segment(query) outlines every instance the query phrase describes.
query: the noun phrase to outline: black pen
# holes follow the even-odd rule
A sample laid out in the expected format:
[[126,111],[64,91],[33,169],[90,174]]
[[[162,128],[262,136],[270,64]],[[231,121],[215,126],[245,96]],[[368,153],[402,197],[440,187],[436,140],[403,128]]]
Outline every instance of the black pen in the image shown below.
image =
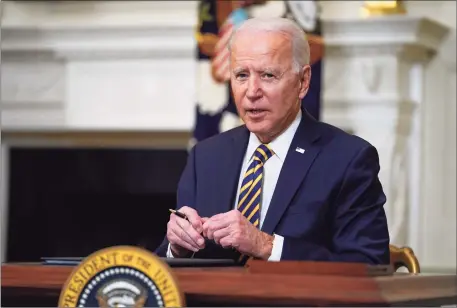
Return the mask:
[[189,221],[188,217],[184,214],[176,210],[170,209],[169,210],[170,212],[176,214],[177,216],[186,220]]

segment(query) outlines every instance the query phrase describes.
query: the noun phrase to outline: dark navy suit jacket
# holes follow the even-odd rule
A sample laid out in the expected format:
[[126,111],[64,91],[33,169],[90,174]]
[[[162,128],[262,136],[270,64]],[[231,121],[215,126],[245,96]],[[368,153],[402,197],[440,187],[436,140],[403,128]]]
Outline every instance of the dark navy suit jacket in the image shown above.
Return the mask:
[[[304,260],[346,262],[360,262],[372,264],[389,264],[389,236],[385,212],[383,206],[386,200],[378,175],[380,167],[377,150],[365,140],[347,133],[335,127],[315,120],[304,110],[303,115],[283,165],[263,226],[262,231],[271,234],[275,233],[284,237],[281,260]],[[200,142],[190,152],[187,164],[180,180],[177,193],[177,209],[185,205],[195,208],[202,218],[233,210],[241,166],[249,138],[249,132],[245,126],[241,126]],[[224,249],[213,242],[207,242],[206,248],[195,254],[194,258],[235,258],[233,249]],[[165,256],[168,246],[166,237],[156,251],[158,255]],[[296,152],[297,147],[304,149],[304,153]]]

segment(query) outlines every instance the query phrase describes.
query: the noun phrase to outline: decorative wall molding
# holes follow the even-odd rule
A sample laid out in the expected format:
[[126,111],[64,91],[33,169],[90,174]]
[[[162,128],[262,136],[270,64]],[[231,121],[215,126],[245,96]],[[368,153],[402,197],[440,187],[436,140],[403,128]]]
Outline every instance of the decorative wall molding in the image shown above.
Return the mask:
[[36,54],[52,54],[56,59],[77,60],[94,60],[152,58],[166,59],[175,57],[188,58],[195,54],[194,25],[181,23],[172,25],[153,25],[145,26],[141,25],[125,27],[120,26],[100,27],[76,27],[60,28],[49,27],[37,29],[33,28],[2,28],[2,52],[6,58],[16,55],[26,57]]
[[357,55],[361,57],[382,56],[395,56],[400,58],[418,61],[427,61],[434,55],[435,51],[430,49],[424,49],[421,45],[415,44],[411,44],[407,45],[399,43],[391,43],[391,45],[381,45],[377,46],[376,44],[371,46],[367,45],[343,45],[339,46],[335,45],[330,45],[326,46],[326,56],[335,57],[345,57]]
[[443,39],[448,32],[447,27],[433,20],[425,18],[409,16],[384,16],[382,17],[374,17],[366,19],[339,19],[325,20],[323,24],[324,34],[326,44],[329,48],[345,46],[378,46],[407,45],[411,44],[419,46],[426,49],[436,50],[441,44]]
[[12,27],[19,28],[23,27],[42,28],[50,28],[101,27],[120,26],[124,27],[135,26],[171,26],[183,24],[196,24],[198,15],[197,12],[198,1],[183,1],[177,6],[176,2],[168,1],[131,1],[3,1],[4,5],[4,14],[2,22],[2,27]]
[[402,59],[407,59],[410,61],[425,61],[429,60],[440,46],[448,31],[447,27],[429,19],[407,16],[387,16],[385,17],[375,17],[368,19],[357,19],[353,20],[343,19],[324,20],[323,26],[326,48],[326,55],[333,57],[359,56],[364,57],[387,55],[395,55]]
[[12,1],[5,4],[5,10],[2,22],[2,51],[5,55],[16,54],[27,56],[38,53],[45,54],[50,53],[58,58],[73,59],[124,59],[149,58],[192,57],[195,47],[193,35],[194,28],[197,23],[197,2],[193,1],[181,3],[178,7],[173,2],[159,1],[123,1],[115,2],[105,1],[63,2],[59,3],[40,1],[35,3],[16,1]]
[[380,84],[382,77],[383,67],[381,64],[374,61],[364,61],[366,62],[361,61],[360,66],[361,64],[361,71],[363,75],[364,84],[366,88],[370,94],[374,94],[378,92]]
[[410,113],[417,107],[417,103],[413,101],[409,100],[403,100],[398,97],[386,96],[374,97],[362,97],[353,95],[355,96],[347,96],[343,97],[333,96],[325,96],[325,106],[329,108],[345,108],[349,107],[354,108],[376,108],[380,106],[385,107],[398,109],[399,108],[404,112]]

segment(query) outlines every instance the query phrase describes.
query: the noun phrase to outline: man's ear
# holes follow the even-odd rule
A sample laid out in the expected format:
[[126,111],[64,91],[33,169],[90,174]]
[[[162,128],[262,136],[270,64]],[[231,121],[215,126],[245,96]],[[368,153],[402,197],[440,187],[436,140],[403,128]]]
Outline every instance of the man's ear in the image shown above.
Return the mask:
[[302,72],[300,76],[300,81],[299,98],[302,99],[305,97],[308,91],[310,83],[311,77],[311,69],[310,65],[306,65],[304,66],[303,67]]

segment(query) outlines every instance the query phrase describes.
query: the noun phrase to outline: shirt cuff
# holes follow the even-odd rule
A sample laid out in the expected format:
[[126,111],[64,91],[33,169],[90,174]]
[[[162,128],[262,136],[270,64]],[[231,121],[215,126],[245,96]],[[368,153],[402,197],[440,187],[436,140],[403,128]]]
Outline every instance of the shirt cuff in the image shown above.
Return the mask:
[[174,257],[171,251],[171,244],[169,244],[168,247],[166,255],[167,258],[174,258]]
[[268,259],[268,261],[280,261],[282,254],[283,245],[284,239],[282,236],[275,234],[274,233],[274,237],[272,251],[270,256]]

